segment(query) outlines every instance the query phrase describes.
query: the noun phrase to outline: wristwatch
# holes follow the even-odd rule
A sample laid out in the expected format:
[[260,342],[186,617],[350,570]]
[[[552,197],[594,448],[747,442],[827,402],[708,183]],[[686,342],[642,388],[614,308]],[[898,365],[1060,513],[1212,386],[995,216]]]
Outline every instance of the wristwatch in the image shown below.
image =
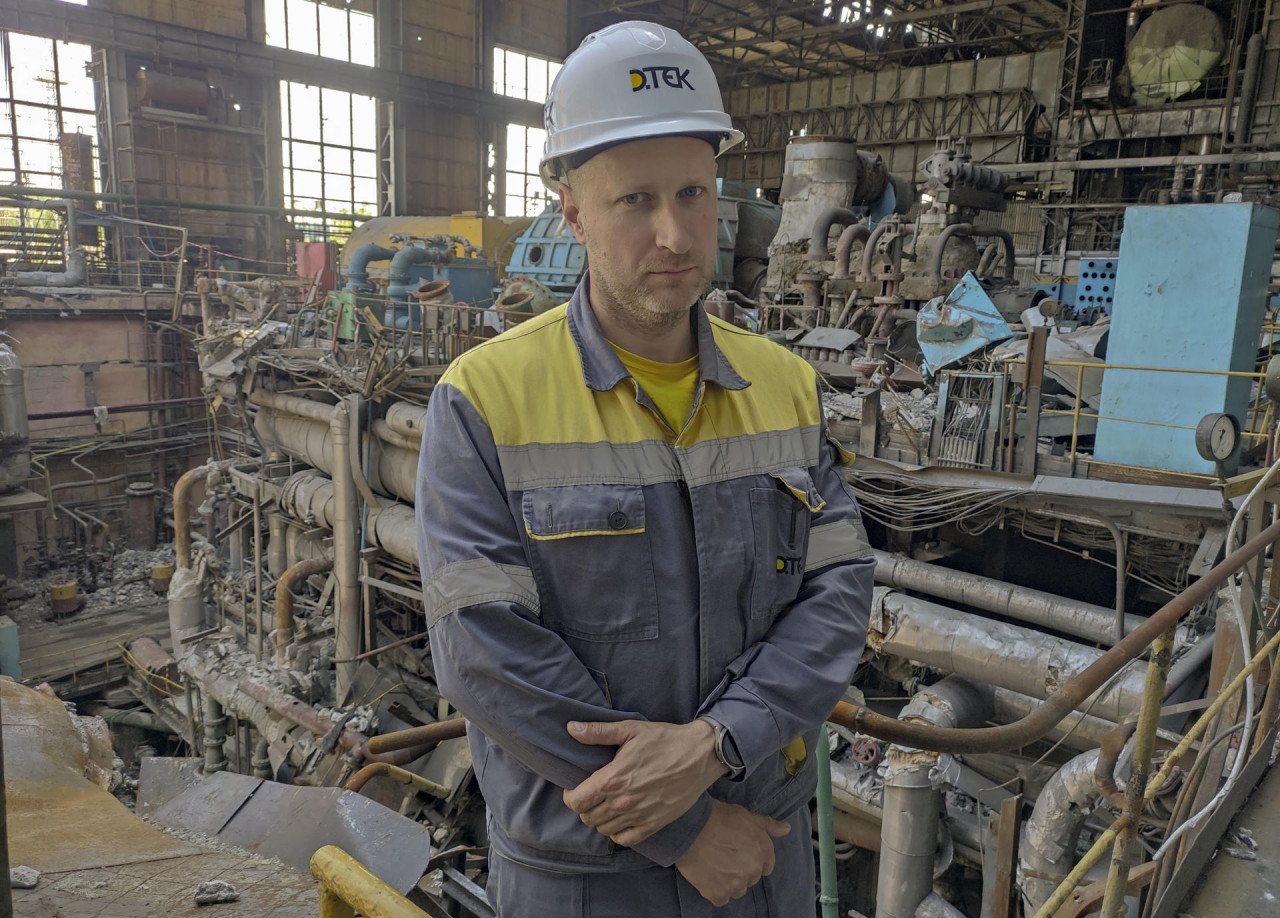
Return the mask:
[[739,780],[744,776],[746,768],[735,742],[727,727],[713,717],[706,715],[702,715],[698,719],[706,722],[713,728],[715,740],[714,749],[717,760],[727,769],[727,777],[731,780]]

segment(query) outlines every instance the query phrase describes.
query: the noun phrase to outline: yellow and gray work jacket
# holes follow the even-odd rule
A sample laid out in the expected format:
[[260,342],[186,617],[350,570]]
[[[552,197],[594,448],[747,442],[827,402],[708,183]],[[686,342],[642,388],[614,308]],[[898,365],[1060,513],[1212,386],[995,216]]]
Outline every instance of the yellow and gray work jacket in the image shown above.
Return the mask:
[[[815,791],[816,730],[849,684],[864,646],[874,567],[856,504],[840,470],[846,454],[827,433],[812,367],[775,343],[707,316],[700,302],[692,308],[701,373],[693,410],[681,431],[672,430],[605,340],[587,300],[585,279],[569,302],[474,348],[453,363],[432,393],[425,425],[415,501],[423,586],[435,677],[443,695],[467,717],[475,772],[488,807],[491,845],[518,862],[562,872],[615,871],[676,862],[701,831],[715,798],[778,818],[793,814]],[[566,730],[567,722],[636,719],[684,724],[705,713],[726,726],[746,766],[745,776],[717,781],[683,816],[632,849],[618,848],[564,805],[562,794],[611,761],[615,748],[578,744]]]

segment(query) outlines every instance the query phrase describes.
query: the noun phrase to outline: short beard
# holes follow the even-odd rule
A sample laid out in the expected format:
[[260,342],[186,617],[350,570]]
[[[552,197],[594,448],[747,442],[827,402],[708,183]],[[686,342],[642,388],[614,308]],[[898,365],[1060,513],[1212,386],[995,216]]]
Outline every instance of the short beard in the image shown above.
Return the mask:
[[598,266],[591,276],[594,291],[601,296],[601,303],[618,322],[636,331],[647,333],[659,333],[669,331],[688,319],[690,309],[705,293],[710,286],[710,278],[704,278],[702,286],[682,310],[672,310],[655,301],[655,297],[644,291],[640,280],[633,282],[620,281],[610,276],[601,266],[604,260],[591,258],[594,248],[589,233],[586,237],[586,246],[588,250],[588,264]]

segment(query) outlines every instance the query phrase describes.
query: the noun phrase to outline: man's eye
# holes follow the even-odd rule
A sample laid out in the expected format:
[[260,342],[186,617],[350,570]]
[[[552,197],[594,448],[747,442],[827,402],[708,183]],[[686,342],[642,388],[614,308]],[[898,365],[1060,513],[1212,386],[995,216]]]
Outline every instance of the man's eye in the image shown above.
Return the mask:
[[631,193],[622,198],[623,202],[629,205],[635,205],[640,203],[643,197],[642,193]]
[[681,191],[681,194],[686,197],[693,198],[702,195],[705,189],[699,186],[689,186]]

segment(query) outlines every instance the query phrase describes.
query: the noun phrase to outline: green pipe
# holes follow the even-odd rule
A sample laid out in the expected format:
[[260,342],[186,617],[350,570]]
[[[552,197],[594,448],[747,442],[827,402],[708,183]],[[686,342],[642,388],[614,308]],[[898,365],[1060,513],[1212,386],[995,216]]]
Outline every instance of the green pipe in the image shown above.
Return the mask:
[[838,918],[838,906],[833,807],[831,786],[830,751],[827,728],[824,722],[820,730],[818,741],[818,764],[817,813],[819,840],[821,893],[819,900],[822,918]]

